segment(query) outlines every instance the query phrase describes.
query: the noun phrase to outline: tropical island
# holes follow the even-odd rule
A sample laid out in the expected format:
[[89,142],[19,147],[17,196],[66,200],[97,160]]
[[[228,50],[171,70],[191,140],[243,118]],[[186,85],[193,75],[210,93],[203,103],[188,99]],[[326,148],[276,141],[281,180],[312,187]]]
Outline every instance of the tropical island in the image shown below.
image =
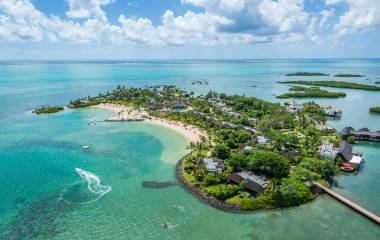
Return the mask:
[[296,111],[289,111],[286,106],[268,102],[252,97],[225,94],[211,91],[205,95],[196,96],[191,92],[184,91],[174,86],[157,86],[141,88],[127,88],[119,86],[115,90],[93,97],[87,97],[74,100],[69,103],[70,108],[81,108],[85,106],[126,107],[145,115],[147,121],[155,120],[200,134],[196,141],[191,142],[189,146],[190,153],[178,162],[176,169],[176,175],[183,187],[203,201],[220,209],[234,211],[250,211],[260,209],[270,209],[297,206],[313,199],[318,195],[314,183],[329,185],[343,163],[348,163],[353,155],[346,155],[342,152],[351,152],[349,145],[334,131],[325,131],[326,115],[321,106],[311,102]]
[[298,80],[294,81],[282,81],[277,83],[284,84],[295,84],[308,85],[317,86],[328,87],[341,88],[356,89],[363,90],[376,91],[380,91],[380,87],[371,85],[355,83],[350,82],[336,81],[309,81]]
[[372,107],[369,109],[370,113],[380,114],[380,106],[375,106],[377,107]]
[[300,86],[292,86],[289,90],[294,92],[286,93],[285,93],[276,97],[280,99],[297,98],[337,98],[346,97],[346,93],[340,92],[330,92],[326,90],[320,89],[319,87],[315,87],[307,88]]
[[318,72],[296,72],[294,73],[289,73],[285,75],[288,76],[304,76],[308,77],[317,76],[329,76],[329,74],[322,73]]
[[32,111],[33,113],[38,114],[45,114],[56,113],[61,111],[64,110],[64,107],[60,106],[55,106],[51,107],[46,107],[38,108]]
[[335,77],[348,78],[361,77],[365,77],[365,75],[357,74],[356,74],[340,73],[333,76]]

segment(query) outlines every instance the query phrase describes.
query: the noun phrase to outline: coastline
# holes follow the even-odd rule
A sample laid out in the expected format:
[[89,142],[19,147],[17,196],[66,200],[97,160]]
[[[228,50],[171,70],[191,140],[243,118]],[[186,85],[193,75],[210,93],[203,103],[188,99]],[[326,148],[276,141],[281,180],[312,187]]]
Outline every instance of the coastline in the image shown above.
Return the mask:
[[[194,126],[185,126],[183,123],[174,121],[166,121],[168,120],[152,117],[145,118],[143,122],[149,124],[170,129],[170,130],[174,131],[183,136],[190,142],[200,142],[202,136],[206,136],[206,133],[198,128]],[[110,104],[98,104],[100,105],[91,106],[95,108],[103,109],[119,113],[123,111],[130,111],[133,109],[129,107],[124,105]],[[146,115],[149,116],[145,111],[139,111],[142,115]]]

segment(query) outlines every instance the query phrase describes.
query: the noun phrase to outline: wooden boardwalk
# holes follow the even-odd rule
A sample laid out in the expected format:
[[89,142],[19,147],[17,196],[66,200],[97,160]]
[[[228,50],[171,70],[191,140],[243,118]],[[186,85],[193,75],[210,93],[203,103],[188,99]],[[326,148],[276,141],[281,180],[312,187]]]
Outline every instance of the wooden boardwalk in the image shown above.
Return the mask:
[[371,212],[355,203],[337,193],[330,189],[331,188],[326,187],[319,183],[315,182],[313,182],[314,185],[318,187],[326,193],[349,207],[354,210],[358,212],[374,222],[380,225],[380,217]]

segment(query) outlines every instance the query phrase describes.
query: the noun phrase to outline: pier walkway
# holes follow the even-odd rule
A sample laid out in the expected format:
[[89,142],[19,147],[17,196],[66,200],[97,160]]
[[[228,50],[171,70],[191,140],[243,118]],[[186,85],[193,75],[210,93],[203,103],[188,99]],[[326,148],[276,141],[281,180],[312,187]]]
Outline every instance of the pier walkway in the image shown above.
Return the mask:
[[337,193],[330,189],[331,188],[326,187],[319,183],[315,182],[312,183],[329,195],[333,197],[347,206],[363,215],[369,219],[380,225],[380,217],[371,212],[355,203]]

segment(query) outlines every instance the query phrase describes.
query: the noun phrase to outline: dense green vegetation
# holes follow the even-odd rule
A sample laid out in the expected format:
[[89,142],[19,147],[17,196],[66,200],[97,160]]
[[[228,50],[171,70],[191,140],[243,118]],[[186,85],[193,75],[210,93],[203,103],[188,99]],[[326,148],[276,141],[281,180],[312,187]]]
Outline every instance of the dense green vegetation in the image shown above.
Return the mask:
[[301,86],[290,86],[292,87],[288,90],[293,91],[304,91],[308,90],[308,88]]
[[356,89],[365,90],[380,91],[380,87],[371,85],[362,84],[349,82],[335,81],[306,81],[299,80],[295,81],[286,81],[280,82],[278,83],[285,84],[299,84],[317,86],[329,87],[342,88]]
[[310,88],[304,88],[301,91],[302,87],[299,87],[295,86],[289,89],[292,91],[296,91],[297,92],[286,93],[278,96],[276,97],[281,99],[294,98],[336,98],[345,97],[346,95],[345,93],[341,92],[329,92],[329,91],[314,87]]
[[336,77],[341,77],[346,78],[361,77],[365,77],[365,75],[355,74],[340,73],[333,76]]
[[[315,197],[310,188],[303,183],[306,181],[331,181],[337,168],[333,161],[321,160],[318,151],[322,141],[328,140],[335,144],[339,144],[340,136],[336,134],[324,133],[318,130],[318,125],[325,124],[326,117],[322,108],[314,103],[305,104],[303,109],[295,113],[289,112],[284,106],[264,101],[256,98],[236,95],[228,95],[211,91],[205,95],[196,96],[192,93],[188,93],[174,86],[160,86],[141,88],[126,88],[119,86],[114,91],[94,97],[87,97],[70,102],[71,107],[83,107],[103,103],[125,104],[132,107],[145,109],[150,116],[165,119],[169,121],[179,121],[186,125],[196,126],[207,132],[207,136],[203,136],[200,142],[190,143],[189,148],[192,153],[182,162],[182,172],[186,179],[192,184],[209,195],[227,203],[238,204],[244,209],[251,210],[299,205]],[[242,181],[239,185],[233,183],[228,180],[232,174],[241,171],[252,172],[258,176],[266,178],[269,183],[261,193],[253,193],[246,189],[246,182]],[[210,156],[219,159],[222,163],[222,170],[218,173],[212,173],[199,163],[202,158]],[[179,103],[190,106],[192,110],[184,111],[170,111],[171,107]],[[269,142],[265,144],[258,144],[257,140],[259,136],[268,138]],[[250,147],[245,150],[246,145]]]
[[291,73],[285,75],[287,76],[329,76],[329,74],[322,73],[318,72],[294,72],[296,73]]
[[347,142],[350,144],[355,144],[355,136],[348,136],[347,138]]
[[52,107],[44,107],[33,110],[33,113],[40,114],[45,114],[56,113],[60,111],[64,110],[64,107],[60,106],[54,106]]
[[377,107],[372,107],[368,110],[372,113],[380,114],[380,106],[375,106]]
[[272,178],[280,178],[287,177],[290,172],[290,165],[288,161],[283,156],[276,152],[268,151],[258,150],[249,157],[248,168],[253,171],[258,173],[262,173],[262,174]]

